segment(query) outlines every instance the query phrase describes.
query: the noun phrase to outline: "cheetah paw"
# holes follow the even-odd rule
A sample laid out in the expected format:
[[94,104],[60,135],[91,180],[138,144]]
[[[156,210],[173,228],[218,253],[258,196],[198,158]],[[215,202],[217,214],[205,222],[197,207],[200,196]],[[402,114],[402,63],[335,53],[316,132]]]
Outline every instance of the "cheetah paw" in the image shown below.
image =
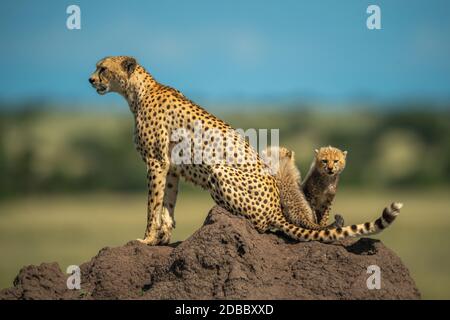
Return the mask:
[[335,222],[333,223],[334,227],[343,227],[345,223],[344,220],[343,216],[339,214],[337,214],[333,217],[335,218]]
[[142,239],[139,238],[135,240],[137,240],[137,241],[146,245],[151,245],[149,246],[155,245],[159,242],[158,241],[157,239],[148,238]]

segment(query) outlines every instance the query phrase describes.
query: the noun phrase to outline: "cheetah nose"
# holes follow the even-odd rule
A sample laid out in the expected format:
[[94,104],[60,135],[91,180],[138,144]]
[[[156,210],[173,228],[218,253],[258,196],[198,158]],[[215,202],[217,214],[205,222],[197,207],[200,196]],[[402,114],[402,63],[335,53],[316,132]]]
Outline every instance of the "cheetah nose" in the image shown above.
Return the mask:
[[89,78],[89,83],[93,84],[95,81],[93,78]]

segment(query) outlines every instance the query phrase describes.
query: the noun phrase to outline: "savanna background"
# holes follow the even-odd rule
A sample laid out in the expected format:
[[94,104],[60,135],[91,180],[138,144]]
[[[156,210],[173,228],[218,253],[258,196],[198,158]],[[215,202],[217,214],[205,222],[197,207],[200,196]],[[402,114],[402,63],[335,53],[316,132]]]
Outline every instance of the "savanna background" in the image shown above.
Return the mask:
[[[389,1],[241,1],[214,2],[208,1],[129,1],[125,3],[117,1],[4,1],[0,13],[0,33],[2,40],[0,55],[0,214],[0,288],[9,287],[21,266],[56,260],[62,268],[85,261],[105,246],[118,246],[143,235],[146,219],[145,168],[132,143],[133,121],[125,101],[117,95],[98,96],[87,81],[97,61],[104,56],[122,54],[135,56],[159,81],[180,89],[190,98],[237,128],[280,129],[280,144],[295,150],[299,168],[305,174],[312,159],[314,148],[330,144],[349,151],[348,164],[343,174],[333,211],[344,215],[348,224],[376,217],[392,201],[403,201],[405,206],[396,224],[378,237],[398,254],[409,268],[424,298],[450,299],[450,72],[449,3],[445,1],[405,1]],[[172,241],[183,240],[199,227],[213,203],[208,194],[182,183],[176,211],[177,226]],[[382,30],[367,30],[368,4],[379,4],[382,14]],[[81,30],[68,30],[66,7],[75,3],[81,7]]]

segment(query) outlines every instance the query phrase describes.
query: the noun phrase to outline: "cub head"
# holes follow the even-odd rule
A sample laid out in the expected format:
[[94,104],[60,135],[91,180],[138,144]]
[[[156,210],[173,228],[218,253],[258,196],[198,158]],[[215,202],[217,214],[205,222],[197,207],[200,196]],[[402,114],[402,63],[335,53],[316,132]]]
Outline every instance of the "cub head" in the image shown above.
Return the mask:
[[126,56],[116,56],[112,57],[107,57],[99,61],[96,66],[96,70],[92,74],[89,80],[94,89],[96,89],[97,93],[102,95],[111,92],[116,92],[124,94],[128,85],[128,82],[131,75],[135,70],[137,66],[137,62],[134,58]]
[[295,153],[292,151],[284,147],[280,147],[279,150],[279,156],[280,160],[289,160],[294,162],[295,160]]
[[264,158],[274,157],[275,158],[286,160],[290,160],[295,161],[294,156],[295,156],[294,152],[284,147],[270,146],[263,151],[263,154]]
[[341,151],[340,149],[329,146],[328,147],[324,147],[315,150],[315,165],[321,173],[326,175],[333,176],[339,174],[344,170],[346,163],[346,159],[347,151]]
[[262,157],[263,161],[267,164],[273,174],[277,174],[281,169],[281,174],[290,174],[293,178],[300,179],[300,174],[295,165],[295,153],[292,151],[284,147],[271,146],[266,148],[263,152]]

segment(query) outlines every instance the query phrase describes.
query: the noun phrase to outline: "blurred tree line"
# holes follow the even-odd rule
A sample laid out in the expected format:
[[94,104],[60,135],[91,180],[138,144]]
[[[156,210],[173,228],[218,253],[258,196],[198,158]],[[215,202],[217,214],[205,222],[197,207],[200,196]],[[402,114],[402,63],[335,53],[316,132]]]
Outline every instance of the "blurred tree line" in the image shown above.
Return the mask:
[[[423,188],[448,186],[450,181],[450,111],[429,111],[422,109],[383,112],[367,111],[316,112],[318,111],[265,111],[218,114],[235,128],[280,129],[280,143],[296,151],[296,158],[303,175],[307,172],[313,156],[313,149],[325,145],[333,145],[349,151],[348,163],[341,181],[343,186],[382,188]],[[17,111],[3,109],[0,114],[0,197],[19,196],[32,193],[112,191],[133,191],[145,189],[145,168],[132,143],[133,123],[131,115],[102,112],[39,111],[34,108]]]

